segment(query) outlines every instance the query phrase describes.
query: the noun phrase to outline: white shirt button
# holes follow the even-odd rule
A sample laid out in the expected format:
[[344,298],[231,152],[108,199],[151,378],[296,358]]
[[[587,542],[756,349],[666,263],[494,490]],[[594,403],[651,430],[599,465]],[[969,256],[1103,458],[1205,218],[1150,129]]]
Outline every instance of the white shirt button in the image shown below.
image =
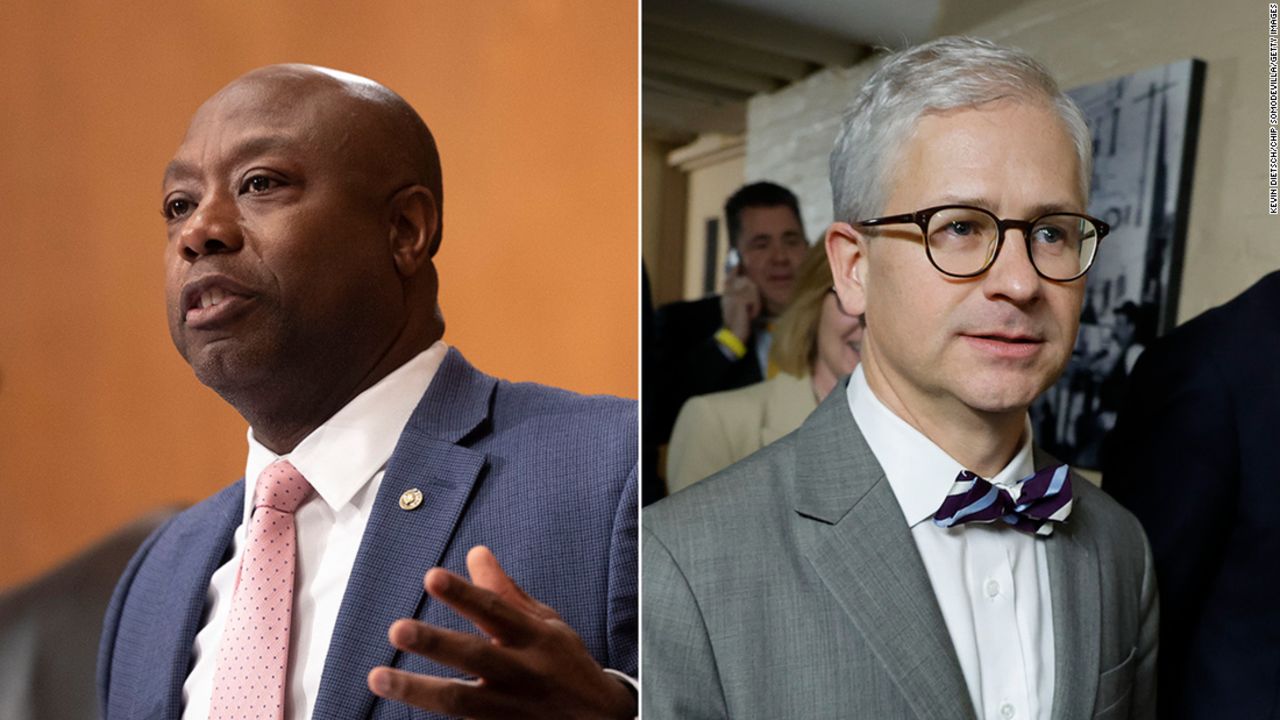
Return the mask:
[[[1000,591],[1000,585],[998,581],[994,579],[989,579],[985,585],[985,591],[987,596],[993,598],[999,595]],[[1006,705],[1006,707],[1012,707],[1007,705]]]
[[1015,707],[1010,703],[1003,703],[1000,708],[1000,716],[1006,720],[1010,720],[1015,716],[1016,712]]

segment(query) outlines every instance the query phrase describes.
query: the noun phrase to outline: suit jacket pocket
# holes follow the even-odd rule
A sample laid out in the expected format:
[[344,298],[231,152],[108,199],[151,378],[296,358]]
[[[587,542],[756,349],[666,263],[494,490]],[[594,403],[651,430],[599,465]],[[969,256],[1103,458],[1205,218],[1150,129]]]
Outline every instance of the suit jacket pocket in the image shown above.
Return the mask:
[[1135,646],[1121,663],[1101,673],[1094,705],[1095,709],[1094,720],[1107,720],[1128,717],[1130,709],[1132,688],[1136,667],[1136,648]]

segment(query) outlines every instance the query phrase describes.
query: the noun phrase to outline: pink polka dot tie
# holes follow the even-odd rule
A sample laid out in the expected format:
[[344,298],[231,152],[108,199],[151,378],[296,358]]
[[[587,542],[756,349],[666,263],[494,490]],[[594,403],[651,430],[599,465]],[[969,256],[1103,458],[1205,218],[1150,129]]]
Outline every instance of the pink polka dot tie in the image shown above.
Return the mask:
[[280,460],[265,469],[257,481],[254,497],[254,509],[246,536],[246,545],[233,594],[231,610],[224,628],[218,652],[209,720],[259,720],[283,718],[285,697],[295,571],[296,537],[294,511],[314,492],[308,482],[288,461]]

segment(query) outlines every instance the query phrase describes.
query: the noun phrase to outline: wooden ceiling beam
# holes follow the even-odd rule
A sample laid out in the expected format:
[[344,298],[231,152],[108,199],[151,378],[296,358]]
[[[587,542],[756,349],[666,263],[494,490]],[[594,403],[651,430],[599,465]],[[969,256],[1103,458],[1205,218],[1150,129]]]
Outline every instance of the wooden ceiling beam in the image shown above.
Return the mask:
[[670,94],[679,95],[693,99],[702,99],[708,101],[730,101],[739,102],[744,101],[756,93],[732,89],[725,86],[712,84],[694,79],[659,71],[650,67],[642,76],[642,86],[665,90]]
[[642,11],[644,23],[678,30],[706,37],[722,39],[732,38],[735,44],[824,66],[848,67],[867,54],[862,46],[828,33],[799,25],[789,21],[737,7],[711,2],[689,2],[685,0],[645,0]]
[[781,82],[770,77],[680,57],[646,49],[642,53],[642,65],[645,73],[656,72],[750,94],[775,91],[781,87]]
[[646,135],[652,137],[678,138],[684,143],[698,134],[709,133],[739,134],[745,130],[746,107],[744,102],[726,101],[705,101],[672,94],[653,87],[645,87],[642,109],[642,126]]
[[657,24],[645,23],[642,27],[642,47],[646,50],[654,50],[666,55],[682,57],[693,60],[721,65],[787,82],[795,82],[806,77],[819,67],[814,63],[733,43],[732,38],[715,38]]

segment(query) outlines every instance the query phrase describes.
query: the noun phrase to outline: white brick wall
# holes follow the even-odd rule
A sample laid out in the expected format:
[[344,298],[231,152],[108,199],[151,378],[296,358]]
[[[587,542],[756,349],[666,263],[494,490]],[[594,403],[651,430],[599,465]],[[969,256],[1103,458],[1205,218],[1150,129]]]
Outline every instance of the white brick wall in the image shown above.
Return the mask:
[[819,239],[832,219],[831,197],[827,171],[829,154],[837,132],[842,112],[852,94],[870,75],[874,63],[865,62],[851,68],[825,70],[773,94],[756,96],[749,101],[747,110],[746,165],[747,181],[770,179],[789,188],[800,198],[806,232],[811,241]]

